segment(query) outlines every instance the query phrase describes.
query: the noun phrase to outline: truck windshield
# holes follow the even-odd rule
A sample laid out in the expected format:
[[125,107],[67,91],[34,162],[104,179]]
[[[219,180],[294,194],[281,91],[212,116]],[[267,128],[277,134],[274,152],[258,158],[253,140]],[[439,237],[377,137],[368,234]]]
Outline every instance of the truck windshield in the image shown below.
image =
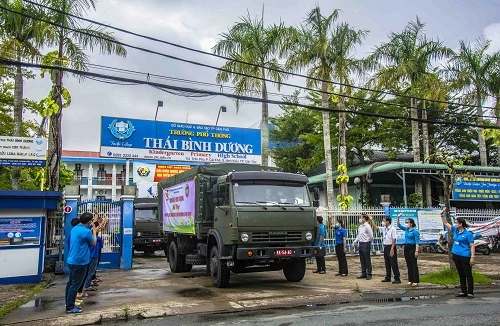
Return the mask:
[[135,219],[138,220],[156,220],[157,218],[157,210],[155,209],[135,209]]
[[244,182],[234,183],[233,186],[234,201],[235,205],[240,206],[260,204],[277,205],[306,206],[310,206],[310,201],[307,187],[303,184],[294,183],[274,184],[260,184],[253,182]]

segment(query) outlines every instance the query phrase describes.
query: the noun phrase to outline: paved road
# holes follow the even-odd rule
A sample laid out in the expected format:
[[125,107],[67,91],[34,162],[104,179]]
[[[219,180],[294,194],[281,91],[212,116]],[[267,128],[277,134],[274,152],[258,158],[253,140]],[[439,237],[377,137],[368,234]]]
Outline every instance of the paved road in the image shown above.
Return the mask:
[[175,316],[171,317],[130,322],[126,325],[154,326],[165,325],[173,326],[180,325],[195,325],[199,326],[212,325],[274,325],[285,326],[292,325],[296,326],[305,325],[309,326],[334,325],[436,325],[442,326],[447,325],[453,326],[460,325],[500,325],[500,292],[483,294],[472,300],[447,296],[428,299],[423,298],[416,300],[393,302],[371,302],[320,307],[305,307],[301,309],[290,309],[256,310],[249,312],[225,314],[191,315]]

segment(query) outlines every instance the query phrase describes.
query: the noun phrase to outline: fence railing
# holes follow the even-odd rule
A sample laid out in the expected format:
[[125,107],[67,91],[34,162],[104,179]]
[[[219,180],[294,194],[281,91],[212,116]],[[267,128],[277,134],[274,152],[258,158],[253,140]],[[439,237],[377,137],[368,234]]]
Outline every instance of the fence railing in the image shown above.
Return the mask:
[[46,234],[45,253],[47,255],[55,255],[59,254],[59,250],[63,247],[60,242],[63,241],[62,231],[63,227],[63,214],[61,210],[51,211],[48,213],[47,220]]

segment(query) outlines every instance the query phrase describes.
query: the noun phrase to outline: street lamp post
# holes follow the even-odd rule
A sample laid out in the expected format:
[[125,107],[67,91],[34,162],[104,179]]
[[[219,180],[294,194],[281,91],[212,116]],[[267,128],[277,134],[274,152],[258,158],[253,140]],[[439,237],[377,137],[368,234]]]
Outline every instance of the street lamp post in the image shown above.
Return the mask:
[[156,112],[155,117],[155,121],[157,120],[157,116],[159,107],[163,107],[163,101],[158,101],[157,104]]
[[216,126],[218,125],[218,121],[220,116],[221,111],[224,112],[228,111],[227,110],[226,106],[222,105],[219,109],[218,115],[217,118],[215,127]]

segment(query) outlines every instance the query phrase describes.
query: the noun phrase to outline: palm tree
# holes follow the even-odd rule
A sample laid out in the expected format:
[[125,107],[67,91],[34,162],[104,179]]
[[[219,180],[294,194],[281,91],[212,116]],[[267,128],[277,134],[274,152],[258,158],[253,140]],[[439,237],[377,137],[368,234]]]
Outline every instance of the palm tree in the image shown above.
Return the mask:
[[[420,137],[420,133],[418,121],[418,117],[417,101],[415,97],[418,91],[417,83],[430,71],[432,62],[438,60],[445,58],[451,55],[452,51],[446,47],[438,40],[430,40],[425,36],[424,31],[425,24],[416,16],[416,22],[409,22],[402,32],[398,33],[391,33],[389,42],[381,45],[375,50],[371,57],[372,60],[386,65],[378,71],[377,75],[382,84],[390,85],[396,83],[406,90],[410,96],[410,109],[412,136],[412,145],[414,162],[421,162]],[[422,195],[421,183],[418,179],[416,186],[416,192]]]
[[[307,67],[307,86],[312,87],[321,87],[321,106],[326,110],[322,110],[326,176],[328,208],[332,211],[334,206],[332,154],[331,145],[329,104],[328,106],[329,95],[328,91],[332,89],[330,81],[335,79],[346,85],[353,72],[361,73],[361,60],[354,59],[351,54],[355,47],[360,44],[367,34],[366,30],[355,31],[347,23],[335,24],[339,14],[339,10],[335,10],[328,16],[323,16],[318,6],[308,13],[305,23],[301,28],[299,37],[292,48],[287,64],[288,69],[300,70]],[[347,165],[346,124],[346,114],[342,111],[339,115],[339,153],[338,164]],[[342,183],[339,193],[343,199],[347,193],[347,183]],[[339,109],[345,109],[345,99],[341,96],[339,100]],[[345,86],[340,86],[340,94],[344,94],[346,90]]]
[[[126,56],[126,51],[122,46],[115,43],[115,39],[111,34],[93,26],[81,27],[79,20],[67,15],[84,16],[89,9],[95,9],[96,0],[47,0],[47,5],[60,11],[60,12],[49,13],[52,21],[62,26],[71,28],[72,30],[63,27],[53,26],[49,31],[49,37],[47,43],[57,46],[57,54],[53,64],[63,66],[66,64],[73,69],[82,70],[87,70],[89,61],[88,55],[83,50],[87,48],[91,50],[98,48],[101,53],[110,54],[116,54],[120,56]],[[56,102],[59,107],[58,112],[50,116],[49,121],[49,136],[47,162],[48,170],[48,186],[49,190],[59,190],[59,181],[60,163],[62,152],[62,139],[61,128],[62,122],[63,94],[64,90],[62,86],[63,76],[62,71],[53,69],[52,74],[52,84],[51,97]]]
[[[500,60],[498,60],[488,79],[488,88],[489,94],[494,100],[495,104],[494,106],[495,110],[496,126],[500,128]],[[498,141],[495,141],[497,148],[497,165],[500,166],[500,145]],[[494,54],[500,57],[500,51]]]
[[261,132],[261,147],[262,165],[269,166],[269,144],[268,89],[265,79],[274,80],[278,89],[285,76],[281,65],[277,60],[288,29],[281,24],[268,27],[264,26],[263,16],[259,19],[252,20],[249,15],[246,17],[242,17],[240,22],[231,27],[227,33],[221,34],[221,38],[211,50],[216,54],[231,58],[222,66],[222,70],[216,75],[217,82],[226,82],[230,80],[235,86],[235,91],[238,95],[260,93],[262,97]]
[[[32,59],[36,56],[40,54],[39,49],[42,43],[43,24],[31,18],[4,10],[0,10],[0,21],[2,26],[2,31],[3,41],[0,45],[0,52],[1,56],[19,61],[26,58]],[[17,65],[14,80],[14,101],[13,105],[14,119],[14,125],[13,136],[22,136],[23,106],[23,93],[24,95],[23,82],[24,78],[21,65]],[[11,10],[25,13],[31,16],[41,14],[29,4],[24,4],[22,0],[13,0],[11,1],[3,1],[2,4]],[[12,190],[18,190],[20,186],[20,167],[12,167]]]
[[[460,41],[460,47],[457,53],[450,58],[447,69],[451,78],[456,79],[461,86],[463,91],[468,95],[472,95],[475,99],[477,119],[478,124],[483,125],[483,112],[482,105],[484,100],[487,95],[488,87],[488,78],[494,71],[497,64],[500,59],[498,53],[493,55],[486,54],[491,42],[481,37],[476,40],[472,46],[469,42]],[[486,142],[483,133],[483,128],[478,128],[479,153],[482,166],[487,166]]]

